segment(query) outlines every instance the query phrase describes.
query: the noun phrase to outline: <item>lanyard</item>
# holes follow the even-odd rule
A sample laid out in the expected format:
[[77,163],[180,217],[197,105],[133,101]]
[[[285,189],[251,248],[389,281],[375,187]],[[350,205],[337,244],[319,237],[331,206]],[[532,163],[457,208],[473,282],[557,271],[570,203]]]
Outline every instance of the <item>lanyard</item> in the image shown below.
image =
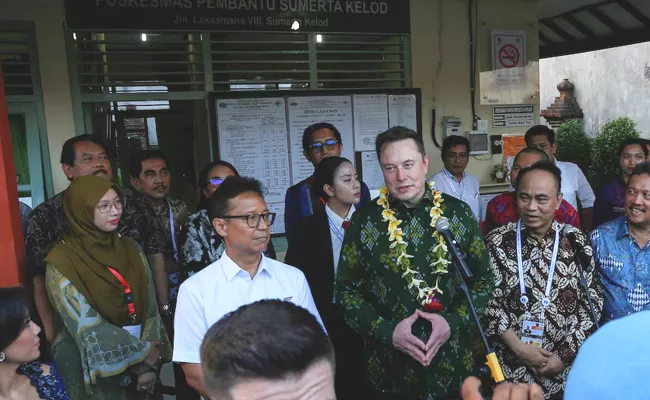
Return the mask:
[[455,183],[459,183],[458,184],[462,193],[463,189],[462,188],[462,179],[460,183],[456,181],[455,177],[453,177],[449,171],[445,168],[444,170],[444,174],[448,182],[448,184],[453,192],[453,196],[458,199],[462,201],[461,195],[458,192],[456,188]]
[[112,268],[113,267],[107,266],[108,270],[115,276],[123,287],[125,295],[127,302],[127,306],[130,319],[135,324],[137,316],[134,302],[133,301],[132,293],[130,285],[119,272]]
[[173,215],[171,202],[168,199],[169,213],[170,227],[170,231],[171,239],[173,247],[173,254],[174,260],[178,263],[179,260],[178,255],[177,245],[175,239],[175,232],[174,217]]
[[[521,220],[519,220],[517,224],[517,237],[516,235],[517,243],[517,256],[519,280],[521,296],[520,300],[523,305],[527,306],[528,300],[526,293],[525,281],[523,271],[522,251],[521,230]],[[542,305],[545,309],[550,303],[550,295],[552,286],[552,282],[556,265],[559,245],[559,229],[555,228],[555,238],[551,261],[548,277],[546,285],[544,298],[542,301]]]
[[328,220],[331,231],[335,234],[340,241],[343,242],[344,238],[344,234],[337,228],[329,217],[328,216]]

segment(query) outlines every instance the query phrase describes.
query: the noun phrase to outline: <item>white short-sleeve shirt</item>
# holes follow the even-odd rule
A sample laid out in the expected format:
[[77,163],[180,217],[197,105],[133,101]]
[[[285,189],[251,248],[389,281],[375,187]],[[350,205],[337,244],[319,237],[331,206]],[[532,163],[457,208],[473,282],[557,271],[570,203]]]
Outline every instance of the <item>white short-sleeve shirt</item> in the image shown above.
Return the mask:
[[478,179],[471,174],[464,172],[462,180],[459,183],[454,176],[445,168],[444,168],[428,180],[429,182],[434,181],[436,189],[441,192],[454,197],[468,204],[472,210],[477,220],[481,218],[480,211],[480,185]]
[[317,310],[304,274],[298,269],[269,258],[263,255],[256,275],[251,279],[250,275],[234,263],[224,251],[221,258],[190,278],[181,285],[178,297],[174,325],[175,330],[173,356],[173,362],[200,363],[200,348],[205,335],[210,327],[224,316],[244,305],[267,299],[276,299],[291,302],[306,309],[315,316],[319,323],[324,326]]
[[589,208],[593,207],[595,200],[595,195],[587,179],[582,171],[576,164],[569,162],[565,162],[554,160],[556,165],[561,170],[561,190],[564,200],[571,204],[578,211],[578,204],[577,200],[579,199],[583,208]]

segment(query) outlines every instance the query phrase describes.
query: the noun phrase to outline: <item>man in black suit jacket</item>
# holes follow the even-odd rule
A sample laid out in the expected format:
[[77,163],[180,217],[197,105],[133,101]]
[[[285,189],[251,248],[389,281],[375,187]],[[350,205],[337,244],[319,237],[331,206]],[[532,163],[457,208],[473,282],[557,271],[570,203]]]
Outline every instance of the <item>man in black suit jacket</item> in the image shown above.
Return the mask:
[[[303,154],[308,161],[312,163],[315,167],[325,158],[333,156],[341,157],[342,147],[343,149],[341,133],[331,124],[322,122],[314,124],[305,129],[302,140],[303,150]],[[285,230],[287,233],[291,231],[300,218],[312,215],[315,209],[314,204],[318,205],[319,200],[315,198],[311,190],[312,176],[292,186],[287,190],[285,198]],[[358,207],[370,200],[370,193],[368,187],[361,181],[361,196]]]

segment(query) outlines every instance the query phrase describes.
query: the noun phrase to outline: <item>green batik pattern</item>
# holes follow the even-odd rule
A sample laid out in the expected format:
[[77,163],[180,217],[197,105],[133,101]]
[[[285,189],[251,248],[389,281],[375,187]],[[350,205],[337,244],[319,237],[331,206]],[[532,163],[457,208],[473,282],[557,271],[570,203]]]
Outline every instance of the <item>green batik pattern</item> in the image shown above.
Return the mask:
[[[457,395],[463,379],[473,372],[474,362],[472,347],[474,327],[464,293],[456,288],[458,281],[450,264],[450,274],[440,277],[440,288],[445,292],[438,297],[447,309],[441,313],[450,325],[451,337],[441,348],[429,367],[425,368],[392,346],[392,335],[396,325],[421,307],[415,288],[408,291],[406,282],[396,261],[396,254],[390,250],[386,222],[382,222],[381,209],[374,201],[356,212],[346,233],[337,272],[336,297],[347,321],[352,328],[364,337],[368,382],[373,389],[414,399],[443,399]],[[475,306],[482,312],[493,288],[493,274],[486,248],[478,226],[469,206],[443,193],[442,214],[449,219],[453,233],[467,255],[467,260],[475,278],[470,285]],[[412,268],[418,270],[416,278],[425,280],[429,286],[435,285],[435,277],[432,273],[433,249],[437,243],[431,236],[435,229],[430,226],[431,219],[429,212],[432,202],[432,194],[426,193],[423,201],[415,209],[408,209],[398,202],[392,202],[391,207],[402,222],[404,238],[408,243],[407,253],[414,256],[411,260]],[[413,326],[413,334],[426,343],[431,331],[430,323],[419,319]]]

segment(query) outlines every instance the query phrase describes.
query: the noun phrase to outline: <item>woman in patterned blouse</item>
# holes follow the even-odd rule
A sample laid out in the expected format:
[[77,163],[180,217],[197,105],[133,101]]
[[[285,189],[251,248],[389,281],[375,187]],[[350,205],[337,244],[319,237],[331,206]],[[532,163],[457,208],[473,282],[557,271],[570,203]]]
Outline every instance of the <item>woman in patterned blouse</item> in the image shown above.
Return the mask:
[[[181,278],[182,282],[220,258],[225,249],[225,244],[220,236],[216,232],[212,225],[208,215],[208,209],[211,196],[228,176],[240,176],[238,172],[233,165],[225,161],[217,160],[204,167],[199,173],[200,201],[197,212],[189,216],[187,222],[178,235],[179,257],[183,269]],[[268,249],[264,252],[266,256],[275,259],[276,255],[271,241],[269,241]]]
[[24,288],[20,287],[12,287],[10,288],[0,288],[0,398],[7,398],[58,400],[69,400],[64,384],[55,366],[50,363],[42,363],[35,361],[40,355],[38,334],[42,329],[31,321]]

